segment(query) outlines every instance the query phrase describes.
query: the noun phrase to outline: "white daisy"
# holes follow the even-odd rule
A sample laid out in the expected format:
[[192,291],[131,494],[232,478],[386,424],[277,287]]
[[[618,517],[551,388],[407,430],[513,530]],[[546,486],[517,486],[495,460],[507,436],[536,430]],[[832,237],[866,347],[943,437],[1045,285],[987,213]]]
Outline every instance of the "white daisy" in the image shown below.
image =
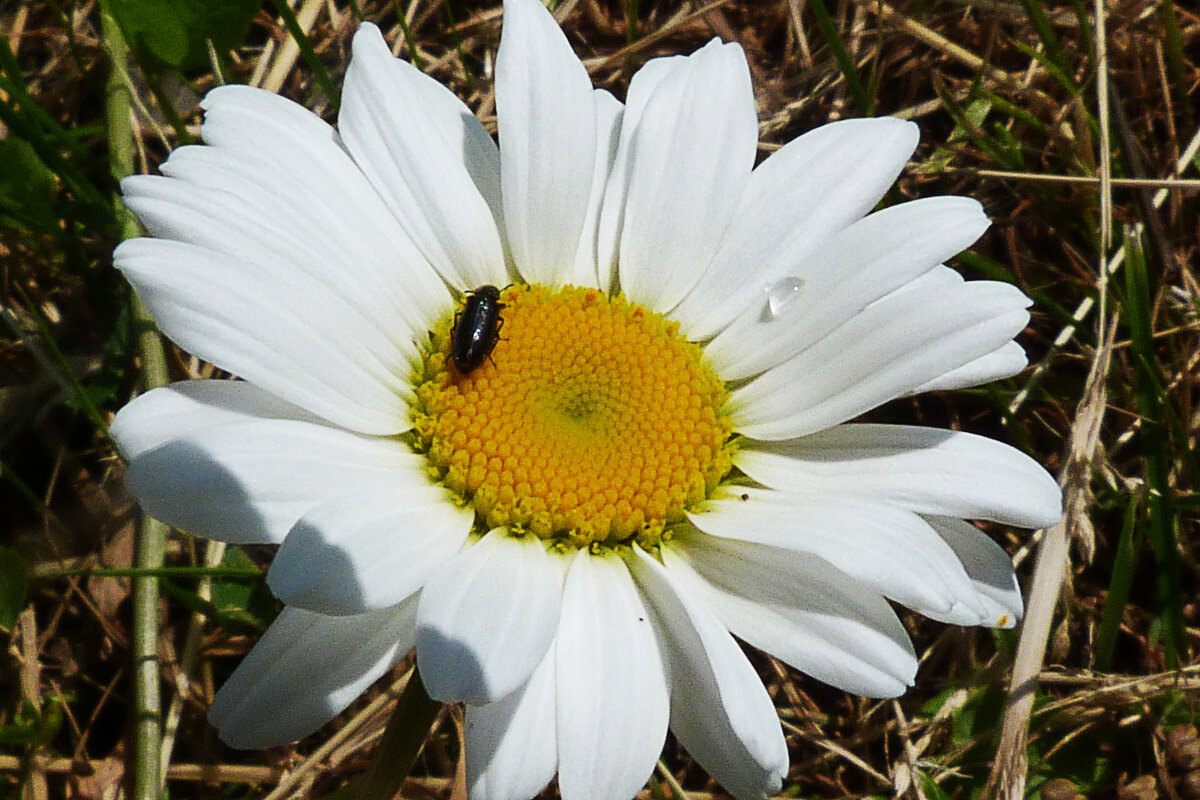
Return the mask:
[[[129,460],[127,482],[148,513],[186,531],[234,543],[279,543],[267,582],[287,607],[218,695],[210,716],[230,745],[257,748],[310,734],[413,649],[431,697],[466,703],[466,772],[474,800],[529,798],[556,775],[566,800],[632,797],[649,777],[669,729],[707,771],[738,798],[759,798],[779,790],[789,759],[774,705],[734,636],[826,683],[874,697],[896,696],[912,683],[918,662],[889,599],[938,620],[971,625],[1012,626],[1022,604],[1006,553],[965,519],[1038,527],[1059,518],[1060,492],[1042,468],[1010,447],[963,432],[846,422],[890,399],[919,391],[971,385],[1016,373],[1026,361],[1012,338],[1027,324],[1029,300],[1008,284],[965,281],[940,263],[973,242],[989,224],[973,199],[924,199],[870,213],[916,146],[916,126],[896,119],[847,120],[804,134],[755,167],[757,124],[749,71],[740,47],[715,41],[689,56],[651,60],[633,77],[625,104],[592,85],[553,19],[537,0],[508,0],[495,75],[500,148],[451,92],[391,54],[371,24],[356,33],[336,130],[290,100],[242,86],[218,88],[205,98],[204,145],[176,149],[158,176],[125,180],[125,200],[155,237],[124,242],[113,258],[174,342],[244,380],[185,382],[142,395],[119,413],[112,429]],[[469,313],[453,331],[466,293],[485,285],[501,287],[499,321]],[[474,325],[482,337],[462,371],[449,355]]]

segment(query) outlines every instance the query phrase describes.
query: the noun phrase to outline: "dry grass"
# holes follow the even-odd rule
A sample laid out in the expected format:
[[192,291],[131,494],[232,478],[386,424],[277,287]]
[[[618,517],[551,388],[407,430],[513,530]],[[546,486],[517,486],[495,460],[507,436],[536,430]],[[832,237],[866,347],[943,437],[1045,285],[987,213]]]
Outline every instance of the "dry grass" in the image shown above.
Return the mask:
[[[996,761],[1016,634],[957,629],[906,616],[923,660],[917,686],[897,702],[869,701],[829,689],[764,657],[754,656],[784,719],[793,765],[785,793],[809,797],[889,796],[970,798],[992,789],[1006,796],[1200,799],[1200,741],[1195,737],[1198,546],[1194,385],[1197,359],[1197,97],[1200,20],[1193,11],[1136,0],[1105,6],[1106,47],[1098,47],[1095,9],[1081,2],[844,0],[828,5],[830,23],[855,70],[848,81],[809,0],[682,2],[564,0],[557,13],[596,83],[623,97],[631,73],[651,56],[693,51],[713,36],[740,42],[749,57],[757,91],[763,157],[804,130],[865,110],[915,119],[923,142],[888,201],[957,192],[981,199],[996,224],[958,265],[968,276],[1013,281],[1036,300],[1032,324],[1022,337],[1032,367],[1014,380],[982,389],[895,402],[874,416],[976,431],[1009,441],[1062,475],[1068,499],[1069,568],[1050,568],[1034,608],[1045,612],[1049,640],[1025,644],[1041,686],[1031,698],[1027,745]],[[129,791],[132,715],[129,578],[68,572],[130,566],[137,518],[104,424],[139,386],[127,290],[110,264],[120,225],[112,213],[103,99],[105,65],[97,4],[34,2],[0,7],[0,26],[29,99],[1,87],[0,225],[0,535],[31,566],[28,605],[10,629],[0,682],[0,787],[29,797],[110,798]],[[223,747],[203,718],[209,701],[274,609],[262,583],[216,579],[210,589],[189,578],[164,581],[159,644],[165,709],[177,713],[178,729],[168,726],[167,784],[172,797],[317,797],[364,771],[394,696],[387,679],[319,734],[295,746],[242,754]],[[359,6],[397,48],[455,91],[494,129],[491,69],[501,28],[498,2],[368,1]],[[133,64],[136,169],[152,172],[173,146],[198,130],[198,97],[218,81],[210,65],[152,79]],[[264,85],[330,117],[331,100],[269,5],[225,65],[227,80]],[[463,797],[459,713],[443,712],[405,792],[410,797]],[[302,0],[295,10],[320,62],[338,86],[357,19],[352,6],[333,0]],[[722,793],[671,741],[655,797],[677,781],[693,798]],[[222,551],[178,533],[168,540],[167,565],[218,564]],[[1041,538],[992,526],[1027,584]],[[42,169],[19,174],[14,141],[40,137]],[[173,379],[210,375],[209,367],[170,347],[167,360]],[[244,566],[266,565],[271,554],[252,548],[230,553]],[[1007,769],[987,787],[993,762]],[[1096,346],[1111,322],[1111,348]],[[30,135],[19,124],[44,118]]]

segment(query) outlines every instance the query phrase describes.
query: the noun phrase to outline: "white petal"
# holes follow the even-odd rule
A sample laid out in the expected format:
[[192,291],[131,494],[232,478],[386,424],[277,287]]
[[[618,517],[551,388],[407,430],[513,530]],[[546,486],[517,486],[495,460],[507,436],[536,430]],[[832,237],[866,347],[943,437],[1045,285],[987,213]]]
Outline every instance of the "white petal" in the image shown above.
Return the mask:
[[209,718],[227,744],[241,749],[255,749],[294,741],[309,734],[334,717],[374,681],[412,650],[415,640],[414,625],[416,597],[398,606],[350,617],[330,617],[286,607],[218,693],[210,709]]
[[948,291],[959,291],[965,282],[962,275],[956,270],[941,264],[931,270],[920,275],[887,295],[876,302],[880,303],[887,302],[895,296],[910,291],[921,291],[929,293],[941,290]]
[[[796,295],[774,314],[768,307],[770,286],[761,287],[756,299],[744,314],[705,347],[705,356],[726,381],[749,377],[777,364],[815,342],[888,293],[904,285],[973,243],[989,224],[978,202],[970,198],[938,197],[901,204],[869,216],[837,233],[820,248],[819,255],[797,256],[785,271],[791,280],[803,281]],[[727,292],[746,292],[746,281],[726,279]],[[733,304],[732,298],[716,305],[725,308]],[[746,347],[747,342],[756,342],[756,347]]]
[[631,300],[662,313],[676,305],[698,281],[728,228],[752,169],[757,145],[757,119],[748,66],[740,46],[715,41],[678,63],[657,85],[634,122],[627,117],[621,136],[634,123],[626,153],[628,177],[619,255],[621,288]]
[[667,730],[669,701],[666,677],[648,613],[625,565],[613,555],[593,555],[584,549],[575,556],[566,579],[557,645],[557,674],[559,754],[559,784],[564,800],[609,800],[632,797],[643,787],[660,755]]
[[668,660],[673,691],[670,722],[671,730],[687,750],[723,787],[742,800],[758,800],[778,792],[788,768],[788,752],[774,705],[750,663],[723,625],[673,574],[636,546],[629,563],[638,583],[652,605],[656,622],[655,629]]
[[928,391],[951,390],[975,386],[1014,376],[1026,367],[1028,362],[1024,349],[1014,341],[1007,343],[993,352],[967,363],[913,389],[911,393],[916,394]]
[[1012,628],[1023,613],[1023,602],[1010,557],[1004,549],[976,527],[962,520],[948,517],[926,517],[929,523],[956,553],[992,615],[986,623],[993,627]]
[[607,91],[598,88],[594,93],[596,108],[596,152],[591,191],[572,272],[568,282],[572,285],[590,287],[600,285],[597,259],[598,233],[601,209],[610,172],[616,156],[624,106]]
[[933,619],[964,625],[979,624],[989,617],[954,551],[916,514],[862,497],[811,492],[787,493],[743,487],[741,493],[749,499],[710,500],[702,510],[688,515],[692,522],[704,532],[717,536],[814,554],[878,592]]
[[728,406],[738,432],[758,439],[781,439],[801,436],[838,424],[905,393],[935,377],[997,349],[1023,329],[1028,320],[1028,299],[1011,285],[980,280],[936,291],[898,291],[871,305],[817,343],[781,365],[766,372],[732,394]]
[[451,283],[461,289],[480,285],[508,283],[504,255],[495,214],[487,196],[496,192],[499,157],[493,142],[466,106],[439,83],[406,62],[393,58],[376,26],[364,22],[353,38],[353,55],[345,79],[339,116],[339,131],[352,156],[425,257]]
[[680,532],[662,551],[663,561],[683,589],[709,606],[734,635],[817,679],[847,691],[873,697],[896,697],[912,684],[918,666],[915,653],[905,631],[886,600],[815,555],[709,536],[694,530]]
[[391,481],[363,487],[313,508],[291,529],[276,555],[267,577],[272,592],[286,604],[329,615],[351,615],[394,605],[422,588],[429,576],[456,555],[469,535],[475,514],[471,508],[456,503],[449,492],[440,487]]
[[[129,465],[124,481],[148,514],[164,522],[197,535],[233,543],[278,543],[305,513],[325,501],[367,485],[391,487],[402,495],[406,487],[428,485],[424,461],[395,440],[364,437],[325,425],[301,420],[240,418],[231,421],[211,420],[197,429],[190,420],[182,422],[177,433],[155,447],[137,454]],[[136,414],[139,407],[132,404],[122,414]]]
[[[410,350],[414,332],[427,330],[449,305],[451,297],[444,284],[404,234],[349,158],[343,155],[345,169],[353,170],[370,202],[344,197],[349,188],[330,185],[339,175],[320,181],[303,181],[290,177],[298,172],[308,174],[309,166],[271,163],[254,155],[208,146],[188,146],[175,150],[161,169],[168,180],[151,176],[133,176],[122,183],[131,206],[154,235],[197,245],[263,276],[289,284],[305,282],[349,307],[375,329],[392,334],[392,341]],[[388,229],[384,231],[365,223],[376,211]],[[339,204],[337,212],[323,206],[329,196]],[[320,174],[319,161],[311,169]],[[352,223],[347,212],[356,214]]]
[[[403,276],[388,265],[376,270],[346,269],[347,251],[369,257],[369,249],[340,243],[343,238],[349,241],[356,231],[330,224],[328,219],[296,201],[287,184],[241,154],[203,146],[180,147],[163,166],[165,176],[134,175],[122,182],[125,201],[155,238],[173,241],[158,243],[199,250],[215,265],[222,280],[249,280],[248,292],[268,281],[280,284],[288,292],[269,299],[294,315],[307,318],[312,296],[327,297],[332,333],[343,323],[350,325],[349,334],[365,335],[364,346],[379,353],[396,349],[395,341],[411,349],[412,329],[405,319],[419,317],[419,309],[404,310],[405,302],[379,303],[383,285]],[[117,267],[124,250],[155,246],[136,239],[116,250]],[[441,291],[441,306],[447,305],[449,294]],[[168,264],[171,250],[161,257]]]
[[122,453],[127,459],[134,459],[145,452],[175,439],[193,435],[204,429],[234,422],[242,422],[260,419],[287,419],[322,424],[321,419],[268,393],[249,383],[224,380],[196,380],[180,382],[156,389],[134,399],[117,413],[109,429],[119,445]]
[[502,186],[508,240],[516,266],[525,280],[555,286],[568,282],[583,230],[597,157],[596,105],[589,76],[557,24],[540,0],[506,0],[501,40],[496,59],[496,100],[498,127],[501,144]]
[[627,93],[626,106],[620,121],[617,150],[610,168],[608,180],[605,186],[597,232],[597,265],[600,289],[608,293],[615,290],[617,261],[620,248],[627,193],[634,166],[631,147],[642,112],[657,86],[675,69],[686,60],[683,56],[653,58],[634,74]]
[[756,481],[782,491],[829,492],[859,496],[894,504],[921,514],[992,520],[1035,529],[1054,524],[1061,515],[1061,491],[1053,478],[1035,461],[1008,445],[974,434],[933,428],[871,424],[849,424],[801,438],[778,442],[746,441],[735,456],[735,464]]
[[557,769],[556,681],[555,677],[556,647],[553,642],[527,684],[516,692],[493,703],[466,707],[464,727],[467,787],[470,800],[526,800],[538,794],[553,777]]
[[816,255],[826,239],[869,212],[896,178],[918,142],[918,128],[913,123],[891,118],[843,120],[819,127],[790,142],[754,169],[729,232],[700,284],[673,313],[690,339],[709,339],[751,303],[762,301],[762,288],[788,275],[804,275],[824,264],[824,254]]
[[[114,262],[132,284],[164,332],[186,350],[336,424],[365,433],[392,434],[407,430],[408,355],[416,351],[413,344],[375,326],[352,306],[296,272],[267,273],[249,264],[185,242],[160,239],[129,239],[114,251]],[[144,220],[154,215],[147,204],[130,200]],[[147,178],[172,191],[183,184],[165,179]]]
[[527,682],[552,641],[559,618],[561,591],[561,569],[552,562],[539,538],[510,536],[506,529],[497,529],[455,557],[427,583],[422,592],[418,616],[418,665],[430,696],[443,702],[490,703],[511,693]]
[[404,319],[414,331],[424,331],[448,306],[446,287],[344,149],[337,132],[313,113],[273,93],[245,86],[231,85],[212,90],[201,103],[206,112],[201,133],[209,147],[179,147],[162,167],[163,173],[203,186],[235,192],[242,205],[232,211],[234,217],[265,217],[264,230],[252,232],[247,242],[230,230],[208,243],[211,247],[237,256],[261,241],[266,252],[285,256],[287,261],[353,297],[355,304],[375,320]]

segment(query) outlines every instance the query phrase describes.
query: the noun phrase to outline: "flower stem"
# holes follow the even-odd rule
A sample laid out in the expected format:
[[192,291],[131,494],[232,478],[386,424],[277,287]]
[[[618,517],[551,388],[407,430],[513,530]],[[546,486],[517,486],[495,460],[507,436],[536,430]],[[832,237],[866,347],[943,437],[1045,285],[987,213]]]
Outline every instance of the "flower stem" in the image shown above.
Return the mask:
[[[157,657],[159,592],[157,577],[143,576],[133,580],[133,619],[132,650],[135,705],[133,756],[130,768],[133,774],[132,800],[156,800],[162,793],[160,676]],[[119,180],[133,173],[133,136],[130,93],[125,42],[121,31],[109,9],[102,4],[101,17],[103,46],[111,67],[106,84],[106,118],[110,168],[115,179]],[[167,383],[167,366],[161,342],[148,313],[134,296],[133,313],[138,332],[137,347],[147,389]],[[162,566],[167,526],[143,516],[136,538],[134,568],[154,569]],[[118,197],[113,197],[113,207],[120,224],[121,239],[139,236],[138,223]]]

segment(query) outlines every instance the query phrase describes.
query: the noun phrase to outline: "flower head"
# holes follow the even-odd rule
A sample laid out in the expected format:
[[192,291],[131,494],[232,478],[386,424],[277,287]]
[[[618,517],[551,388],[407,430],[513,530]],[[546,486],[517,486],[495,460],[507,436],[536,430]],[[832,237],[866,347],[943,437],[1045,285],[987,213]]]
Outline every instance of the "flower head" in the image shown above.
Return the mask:
[[[982,383],[1020,371],[1026,360],[1012,338],[1026,325],[1028,300],[1010,285],[965,281],[940,263],[973,242],[988,226],[978,202],[944,196],[871,212],[916,145],[915,125],[890,118],[841,121],[799,137],[755,167],[757,128],[749,71],[740,47],[715,41],[689,56],[651,60],[633,77],[625,103],[593,87],[556,23],[537,0],[507,0],[495,78],[500,147],[452,93],[390,53],[375,26],[357,32],[336,129],[287,99],[246,87],[217,88],[205,98],[204,145],[176,149],[161,172],[124,181],[125,200],[155,237],[122,243],[114,258],[171,339],[243,380],[186,382],[150,392],[122,409],[112,429],[130,461],[127,482],[149,513],[187,531],[231,542],[280,544],[267,582],[287,607],[218,695],[210,716],[230,745],[252,747],[293,740],[314,731],[413,649],[432,697],[466,703],[466,770],[474,798],[528,798],[556,774],[566,799],[632,797],[650,774],[668,730],[735,796],[755,799],[779,790],[788,752],[772,702],[734,636],[825,682],[870,696],[898,696],[914,679],[917,658],[888,600],[953,624],[1012,626],[1022,608],[1008,556],[966,519],[1043,527],[1059,517],[1059,490],[1044,470],[1012,448],[968,433],[847,421],[899,395]],[[453,357],[475,335],[471,360]]]

